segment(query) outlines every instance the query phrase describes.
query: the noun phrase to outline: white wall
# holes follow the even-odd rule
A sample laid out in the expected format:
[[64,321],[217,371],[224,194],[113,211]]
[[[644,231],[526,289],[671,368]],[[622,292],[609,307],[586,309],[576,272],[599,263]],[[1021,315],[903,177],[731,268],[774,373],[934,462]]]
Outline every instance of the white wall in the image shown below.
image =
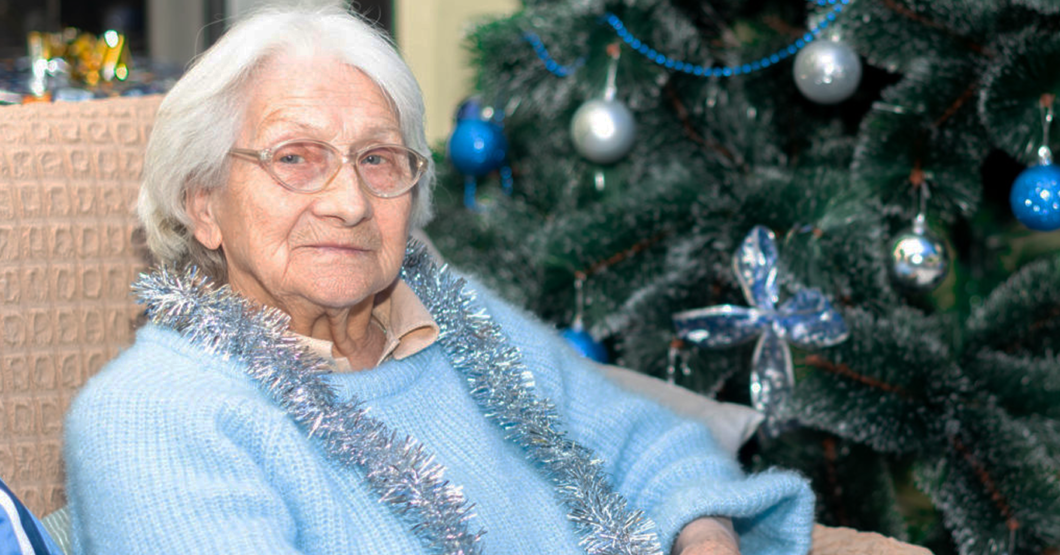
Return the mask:
[[202,49],[203,6],[202,0],[188,0],[181,2],[170,0],[147,0],[146,17],[149,54],[154,61],[184,65]]
[[395,35],[406,59],[420,83],[423,90],[427,109],[427,134],[432,144],[447,137],[451,130],[453,114],[457,106],[473,89],[473,73],[469,68],[469,59],[464,46],[465,32],[473,22],[489,16],[510,14],[520,7],[519,0],[394,0]]

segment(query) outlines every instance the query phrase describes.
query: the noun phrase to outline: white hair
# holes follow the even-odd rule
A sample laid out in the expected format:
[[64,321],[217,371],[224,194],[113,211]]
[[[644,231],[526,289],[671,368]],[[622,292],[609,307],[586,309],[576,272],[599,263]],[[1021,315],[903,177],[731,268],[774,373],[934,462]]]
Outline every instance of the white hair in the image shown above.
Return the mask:
[[193,262],[215,278],[224,282],[226,275],[222,253],[204,248],[193,236],[193,224],[186,210],[186,200],[191,192],[219,188],[227,182],[230,160],[228,154],[241,130],[248,91],[257,69],[272,57],[283,54],[307,56],[333,56],[364,73],[379,86],[396,111],[405,144],[428,159],[428,169],[413,190],[412,227],[417,230],[430,220],[430,199],[434,181],[434,166],[424,129],[424,105],[418,83],[388,37],[358,17],[337,8],[298,8],[270,8],[256,13],[231,27],[216,44],[200,55],[161,102],[147,147],[137,212],[145,230],[147,245],[158,261],[180,265]]

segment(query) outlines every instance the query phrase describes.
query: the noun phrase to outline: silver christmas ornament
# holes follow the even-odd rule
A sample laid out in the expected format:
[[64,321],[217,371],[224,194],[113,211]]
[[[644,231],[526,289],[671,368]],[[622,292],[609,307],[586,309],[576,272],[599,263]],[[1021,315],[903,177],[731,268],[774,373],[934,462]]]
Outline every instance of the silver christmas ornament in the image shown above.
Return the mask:
[[840,42],[822,39],[808,43],[795,57],[793,68],[795,83],[802,94],[812,101],[822,104],[833,104],[841,102],[849,98],[857,88],[860,82],[862,71],[861,62],[856,52],[848,46]]
[[912,228],[899,234],[891,244],[890,254],[892,262],[892,274],[896,283],[904,288],[917,291],[928,291],[934,288],[946,277],[948,270],[948,259],[945,245],[934,234],[927,230],[925,218],[919,214]]
[[587,159],[595,163],[604,165],[616,162],[630,151],[634,143],[636,132],[636,123],[630,110],[620,101],[614,100],[595,99],[584,103],[575,113],[571,122],[571,135],[576,150]]

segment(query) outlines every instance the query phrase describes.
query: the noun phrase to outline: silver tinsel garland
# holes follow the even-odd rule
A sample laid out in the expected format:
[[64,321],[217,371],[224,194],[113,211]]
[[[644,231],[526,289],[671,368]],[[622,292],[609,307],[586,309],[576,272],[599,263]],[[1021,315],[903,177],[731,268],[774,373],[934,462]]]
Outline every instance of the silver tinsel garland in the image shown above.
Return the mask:
[[[360,472],[368,485],[397,516],[409,522],[413,533],[432,551],[455,555],[481,554],[481,531],[472,534],[468,529],[471,507],[459,489],[444,480],[444,468],[411,437],[399,441],[383,422],[369,416],[359,399],[341,403],[321,376],[330,370],[327,362],[302,347],[288,331],[289,316],[275,309],[257,307],[226,286],[216,287],[193,268],[178,273],[164,267],[142,276],[133,286],[153,323],[176,330],[212,353],[244,362],[249,376],[309,434],[321,443],[329,457]],[[465,282],[436,267],[423,247],[410,242],[402,276],[428,308],[441,329],[439,340],[455,368],[467,378],[471,394],[488,418],[503,428],[550,479],[581,537],[581,546],[591,555],[620,554],[662,554],[652,522],[639,511],[628,509],[625,499],[611,489],[593,453],[565,436],[553,403],[534,394],[532,374],[523,365],[518,351],[483,310],[473,310],[474,294],[463,291]]]

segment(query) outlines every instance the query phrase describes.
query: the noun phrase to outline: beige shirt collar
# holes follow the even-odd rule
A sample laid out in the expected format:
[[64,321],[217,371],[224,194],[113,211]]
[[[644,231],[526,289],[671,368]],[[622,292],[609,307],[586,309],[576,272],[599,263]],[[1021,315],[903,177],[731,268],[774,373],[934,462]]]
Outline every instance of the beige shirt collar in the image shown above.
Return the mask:
[[[386,343],[377,365],[391,358],[401,360],[419,352],[428,347],[436,341],[440,332],[438,325],[417,296],[404,281],[400,279],[389,296],[372,309],[372,318],[380,324],[386,335]],[[333,342],[305,336],[298,336],[299,341],[316,354],[327,360],[333,360],[337,372],[351,371],[347,358],[333,355]]]

